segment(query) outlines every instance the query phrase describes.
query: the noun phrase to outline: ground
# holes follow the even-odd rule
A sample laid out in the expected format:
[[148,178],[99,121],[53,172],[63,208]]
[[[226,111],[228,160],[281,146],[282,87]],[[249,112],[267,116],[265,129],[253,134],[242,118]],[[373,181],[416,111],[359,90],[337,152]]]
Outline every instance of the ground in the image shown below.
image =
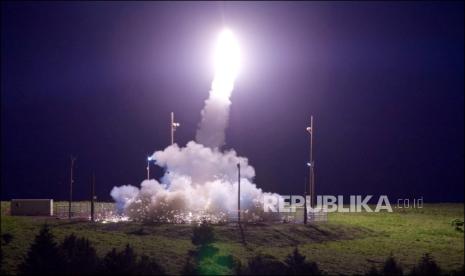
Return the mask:
[[[464,220],[464,204],[426,204],[420,209],[394,209],[393,213],[330,213],[327,221],[307,225],[291,224],[270,224],[248,225],[244,227],[245,245],[236,225],[214,225],[216,240],[214,246],[218,248],[221,255],[231,255],[245,263],[248,258],[260,252],[270,254],[282,260],[296,247],[310,260],[316,261],[322,270],[329,274],[355,274],[365,273],[373,265],[380,267],[387,256],[392,253],[405,269],[409,270],[423,254],[429,252],[444,270],[449,271],[462,268],[464,261],[464,238],[463,227],[458,230],[450,223],[455,219]],[[109,223],[105,224],[82,221],[69,221],[60,219],[25,217],[13,217],[5,214],[7,203],[2,203],[1,228],[2,235],[9,233],[14,237],[9,244],[2,246],[5,261],[2,265],[7,272],[14,273],[29,245],[43,223],[51,225],[52,232],[60,242],[63,237],[73,232],[78,235],[89,238],[101,256],[114,247],[121,249],[128,243],[134,247],[138,253],[155,257],[170,274],[179,274],[189,251],[195,248],[191,243],[192,225],[144,224],[131,222]],[[222,273],[231,273],[227,269]]]

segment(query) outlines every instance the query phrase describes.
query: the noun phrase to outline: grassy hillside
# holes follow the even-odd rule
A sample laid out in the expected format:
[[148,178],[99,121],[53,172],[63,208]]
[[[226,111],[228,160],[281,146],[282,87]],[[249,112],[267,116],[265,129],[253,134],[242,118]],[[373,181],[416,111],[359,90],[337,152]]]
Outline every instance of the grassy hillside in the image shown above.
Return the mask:
[[[287,224],[273,224],[245,225],[244,230],[244,241],[236,225],[218,225],[214,227],[216,238],[215,245],[222,255],[231,255],[243,261],[259,252],[271,254],[282,260],[296,245],[307,258],[317,262],[323,271],[331,274],[340,273],[349,274],[364,273],[372,264],[379,266],[391,252],[406,269],[410,269],[424,253],[430,252],[441,267],[447,270],[459,269],[464,264],[464,233],[455,229],[450,223],[454,218],[464,219],[464,204],[425,204],[423,209],[398,209],[393,213],[333,213],[329,215],[329,221],[307,225]],[[14,237],[9,244],[2,246],[4,257],[4,269],[14,273],[18,264],[41,225],[46,222],[51,225],[52,233],[61,241],[65,235],[72,233],[89,238],[101,256],[114,247],[121,249],[129,242],[139,253],[155,257],[166,269],[168,273],[179,273],[189,250],[194,249],[191,243],[192,227],[188,225],[151,225],[129,222],[103,224],[99,223],[94,224],[84,221],[71,221],[48,218],[20,217],[7,216],[2,210],[1,222],[1,234],[9,233]],[[2,209],[7,206],[2,202]]]

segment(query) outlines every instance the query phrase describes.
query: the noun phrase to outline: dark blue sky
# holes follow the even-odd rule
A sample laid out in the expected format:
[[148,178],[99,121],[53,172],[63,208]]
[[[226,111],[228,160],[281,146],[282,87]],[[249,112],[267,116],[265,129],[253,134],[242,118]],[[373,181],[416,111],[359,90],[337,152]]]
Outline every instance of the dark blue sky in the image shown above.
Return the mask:
[[321,194],[386,194],[394,199],[423,197],[425,201],[464,201],[464,6],[462,2],[407,3],[360,2],[314,3],[237,3],[73,2],[1,3],[1,199],[36,197],[67,199],[69,154],[78,155],[74,194],[78,200],[88,197],[91,171],[96,171],[98,198],[110,200],[109,192],[114,185],[137,184],[145,177],[146,155],[169,144],[169,112],[174,111],[181,126],[176,133],[176,140],[182,145],[193,138],[213,75],[210,61],[211,49],[216,35],[226,23],[240,39],[247,61],[233,93],[229,127],[227,131],[227,146],[248,157],[257,172],[256,183],[265,190],[288,194],[302,193],[306,171],[305,164],[308,153],[308,138],[305,128],[312,113],[315,117],[316,191]]

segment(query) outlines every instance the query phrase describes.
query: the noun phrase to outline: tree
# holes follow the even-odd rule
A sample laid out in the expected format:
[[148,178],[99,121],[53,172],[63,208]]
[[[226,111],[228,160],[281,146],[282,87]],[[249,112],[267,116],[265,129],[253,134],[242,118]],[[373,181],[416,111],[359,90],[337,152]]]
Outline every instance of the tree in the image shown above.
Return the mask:
[[0,275],[5,275],[6,273],[3,268],[4,268],[3,263],[3,250],[4,246],[8,245],[13,239],[13,235],[12,235],[9,233],[5,233],[1,235],[1,239],[0,256]]
[[286,274],[288,268],[284,263],[276,259],[270,255],[261,255],[261,254],[254,257],[248,261],[248,266],[244,272],[245,275],[282,275]]
[[208,222],[204,220],[200,225],[201,226],[195,226],[193,230],[193,235],[191,240],[194,245],[199,246],[204,246],[210,244],[214,241],[214,235],[213,228],[212,226],[208,224]]
[[137,256],[134,252],[132,248],[127,244],[124,250],[118,253],[114,247],[110,252],[107,253],[102,262],[101,272],[105,274],[120,274],[118,275],[127,274],[131,274],[136,269],[137,263]]
[[3,261],[3,249],[4,248],[0,247],[0,275],[5,275],[6,273],[3,268],[4,268]]
[[403,271],[401,267],[397,262],[391,253],[389,257],[386,260],[381,271],[383,275],[393,275],[391,276],[398,275],[403,275]]
[[165,272],[163,268],[153,259],[152,259],[147,256],[143,255],[140,259],[138,263],[134,274],[139,275],[165,275]]
[[375,266],[371,266],[370,270],[364,275],[369,276],[377,276],[382,274],[377,270],[377,268]]
[[187,257],[184,265],[181,272],[181,275],[197,275],[198,273],[197,265],[193,260],[193,258],[189,257]]
[[430,253],[425,253],[417,265],[412,269],[411,274],[412,275],[438,275],[442,272],[440,268],[435,261],[429,254]]
[[313,262],[306,261],[306,256],[301,255],[297,248],[295,248],[293,252],[293,253],[288,255],[285,261],[288,267],[288,271],[287,274],[292,275],[320,275],[321,273],[319,269],[317,263]]
[[164,269],[153,259],[149,258],[148,256],[142,255],[138,261],[137,255],[128,243],[123,251],[119,252],[114,248],[109,252],[107,253],[102,262],[100,273],[106,274],[131,275],[164,275],[165,273]]
[[54,236],[50,231],[48,225],[43,225],[39,233],[35,238],[33,243],[31,245],[23,262],[18,267],[20,274],[53,274],[62,273],[63,269],[63,263],[64,259],[60,253],[57,245],[54,240]]
[[78,238],[73,234],[69,235],[64,240],[60,245],[60,249],[65,259],[65,272],[72,274],[95,274],[99,264],[99,259],[96,253],[95,249],[91,244],[89,240],[85,238]]
[[465,265],[461,265],[463,266],[461,268],[457,270],[453,270],[451,273],[451,276],[454,276],[465,275]]

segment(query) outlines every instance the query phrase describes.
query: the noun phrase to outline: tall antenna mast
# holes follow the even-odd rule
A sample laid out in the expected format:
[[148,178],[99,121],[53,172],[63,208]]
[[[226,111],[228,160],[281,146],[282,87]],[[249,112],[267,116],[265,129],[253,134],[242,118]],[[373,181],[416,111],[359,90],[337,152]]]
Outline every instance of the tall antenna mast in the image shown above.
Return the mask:
[[240,180],[241,176],[240,167],[240,163],[237,163],[238,173],[238,222],[239,226],[241,222],[241,218],[240,214],[241,210],[240,203]]
[[314,131],[313,116],[311,116],[311,126],[310,145],[310,160],[311,164],[310,168],[311,174],[310,173],[311,179],[311,201],[312,207],[315,207],[316,204],[315,203],[316,198],[315,194],[315,190],[314,171],[314,165],[315,167],[313,156],[313,143]]
[[313,207],[315,206],[315,199],[316,201],[315,193],[314,172],[314,168],[315,164],[313,158],[313,139],[314,131],[313,116],[311,116],[310,121],[310,126],[306,128],[307,131],[310,135],[310,142],[309,140],[310,145],[309,162],[308,161],[309,173],[309,182],[310,202],[310,206]]

